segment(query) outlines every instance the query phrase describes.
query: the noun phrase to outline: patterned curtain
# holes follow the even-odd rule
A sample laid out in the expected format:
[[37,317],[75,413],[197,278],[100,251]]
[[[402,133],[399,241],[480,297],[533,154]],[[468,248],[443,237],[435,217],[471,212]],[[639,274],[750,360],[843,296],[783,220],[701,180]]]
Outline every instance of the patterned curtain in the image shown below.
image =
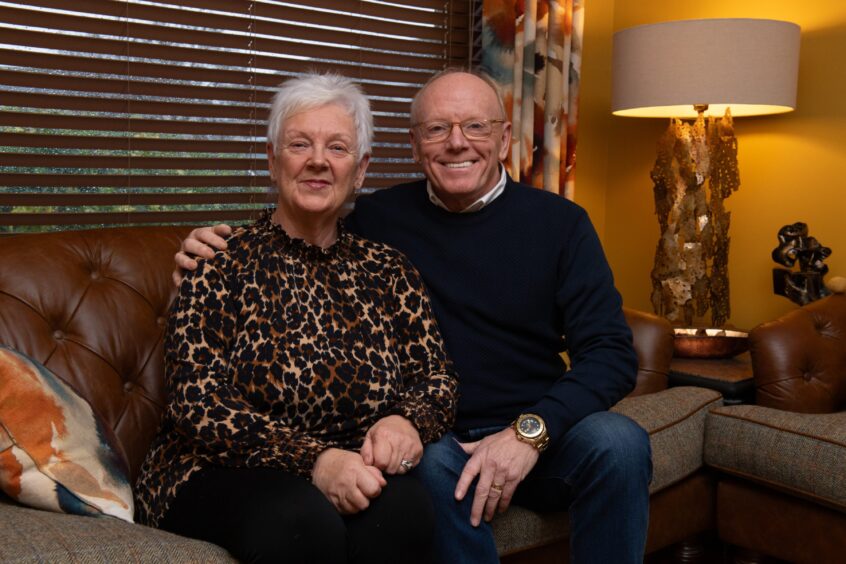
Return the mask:
[[575,154],[578,100],[583,33],[584,0],[483,0],[481,69],[492,76],[500,85],[513,126],[513,137],[511,154],[506,165],[513,178],[573,200],[574,193]]

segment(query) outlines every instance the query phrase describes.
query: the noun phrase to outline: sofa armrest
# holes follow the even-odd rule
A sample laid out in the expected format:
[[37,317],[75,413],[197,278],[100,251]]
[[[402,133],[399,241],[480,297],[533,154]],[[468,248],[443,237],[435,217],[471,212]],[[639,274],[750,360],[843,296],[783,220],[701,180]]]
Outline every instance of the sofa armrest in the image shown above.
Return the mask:
[[610,410],[626,416],[637,423],[648,433],[652,450],[653,476],[649,493],[655,493],[692,475],[703,466],[703,451],[706,415],[711,409],[722,406],[722,396],[717,391],[696,387],[675,387],[652,394],[625,398]]
[[673,332],[671,324],[665,319],[656,315],[628,308],[623,308],[624,314],[633,334],[633,342],[638,358],[638,371],[636,387],[629,395],[634,396],[656,392],[667,388],[667,382],[673,351]]

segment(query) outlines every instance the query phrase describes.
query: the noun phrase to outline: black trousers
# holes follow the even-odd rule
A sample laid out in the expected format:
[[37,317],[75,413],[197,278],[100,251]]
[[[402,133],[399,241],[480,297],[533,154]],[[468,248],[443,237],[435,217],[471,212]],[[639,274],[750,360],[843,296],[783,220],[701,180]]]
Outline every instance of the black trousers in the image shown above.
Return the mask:
[[180,489],[160,524],[162,529],[185,536],[214,543],[228,550],[232,556],[243,562],[304,563],[431,563],[434,520],[432,503],[425,489],[412,475],[387,477],[387,485],[365,511],[352,515],[341,515],[322,493],[305,478],[271,468],[234,468],[212,467],[197,472]]

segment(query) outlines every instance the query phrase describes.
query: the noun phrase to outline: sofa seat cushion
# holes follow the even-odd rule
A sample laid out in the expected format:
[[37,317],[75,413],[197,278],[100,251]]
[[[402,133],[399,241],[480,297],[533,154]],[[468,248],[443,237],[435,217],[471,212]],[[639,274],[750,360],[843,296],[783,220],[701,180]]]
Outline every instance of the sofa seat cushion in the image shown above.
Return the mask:
[[674,387],[656,393],[622,399],[612,410],[631,418],[648,432],[652,449],[653,477],[649,492],[653,494],[681,481],[694,473],[704,465],[702,455],[706,415],[709,410],[722,405],[722,396],[714,390],[694,387]]
[[224,562],[231,563],[237,562],[224,549],[212,544],[187,538],[106,516],[95,518],[48,512],[25,507],[15,504],[0,494],[0,562],[103,563],[117,563],[201,562],[206,563]]
[[846,412],[827,414],[810,414],[789,412],[761,406],[740,405],[719,408],[708,415],[706,429],[705,460],[709,466],[768,485],[835,508],[846,511]]
[[[652,449],[653,469],[653,480],[650,486],[650,493],[655,493],[683,480],[693,474],[703,466],[702,454],[706,414],[709,410],[722,404],[722,397],[718,392],[702,388],[690,387],[675,387],[655,393],[626,398],[613,407],[612,411],[628,416],[648,432]],[[499,554],[505,555],[550,543],[568,537],[568,522],[566,513],[562,512],[544,516],[521,507],[515,507],[496,517],[492,523]]]

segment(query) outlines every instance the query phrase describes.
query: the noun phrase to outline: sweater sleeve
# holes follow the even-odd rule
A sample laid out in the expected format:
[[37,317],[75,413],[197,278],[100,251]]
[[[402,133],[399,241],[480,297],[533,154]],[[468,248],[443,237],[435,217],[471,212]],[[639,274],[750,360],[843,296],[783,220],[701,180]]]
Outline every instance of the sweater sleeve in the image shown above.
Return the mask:
[[229,362],[238,320],[238,308],[232,289],[235,280],[232,261],[219,252],[215,259],[201,262],[200,267],[184,280],[170,317],[165,346],[168,400],[167,415],[174,423],[182,438],[216,463],[225,466],[270,466],[308,477],[319,454],[329,446],[309,435],[287,426],[278,419],[256,410],[231,379]]
[[433,314],[428,297],[421,278],[410,262],[403,258],[399,265],[392,289],[395,300],[393,319],[394,332],[397,337],[397,348],[400,360],[403,388],[400,402],[390,411],[404,416],[415,425],[424,444],[438,440],[454,423],[457,401],[457,379],[452,363],[447,357],[442,338]]
[[634,388],[637,371],[637,357],[633,347],[631,331],[622,313],[622,300],[614,285],[613,277],[597,235],[586,213],[582,212],[574,226],[566,248],[562,251],[558,268],[558,285],[555,302],[563,320],[564,337],[572,368],[550,388],[531,410],[544,418],[553,441],[567,432],[571,427],[590,414],[609,409]]

